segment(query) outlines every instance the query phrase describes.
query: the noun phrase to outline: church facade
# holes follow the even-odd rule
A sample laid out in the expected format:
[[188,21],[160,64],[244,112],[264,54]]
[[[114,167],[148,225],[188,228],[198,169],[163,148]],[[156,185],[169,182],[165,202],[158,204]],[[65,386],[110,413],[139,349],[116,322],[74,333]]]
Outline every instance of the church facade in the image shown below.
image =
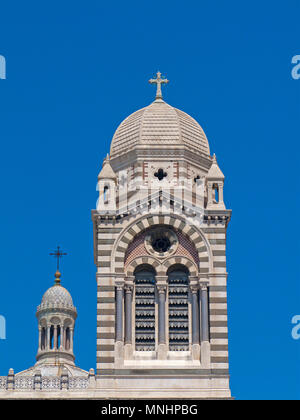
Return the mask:
[[169,82],[158,73],[156,79],[149,80],[157,87],[156,97],[153,103],[126,118],[114,134],[109,155],[105,159],[98,178],[99,197],[96,208],[92,213],[94,232],[94,258],[97,271],[97,351],[96,370],[84,371],[75,366],[73,351],[73,334],[77,312],[70,295],[62,286],[57,271],[55,285],[46,292],[38,309],[39,339],[37,361],[33,367],[16,375],[11,369],[7,377],[0,377],[0,398],[43,398],[198,399],[231,398],[229,382],[227,306],[226,233],[232,212],[225,207],[223,194],[224,176],[219,167],[215,156],[211,156],[208,140],[200,125],[189,115],[169,105],[163,100],[161,86]]

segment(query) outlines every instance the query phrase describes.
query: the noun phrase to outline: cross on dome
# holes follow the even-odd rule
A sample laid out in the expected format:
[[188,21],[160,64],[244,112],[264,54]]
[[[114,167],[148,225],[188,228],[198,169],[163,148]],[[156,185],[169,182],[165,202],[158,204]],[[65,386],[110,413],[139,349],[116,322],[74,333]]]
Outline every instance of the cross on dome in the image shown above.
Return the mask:
[[59,247],[58,245],[57,250],[55,250],[55,252],[49,254],[49,255],[54,256],[57,260],[57,270],[59,273],[59,264],[60,260],[62,257],[67,255],[67,253],[61,251],[60,246]]
[[161,85],[169,83],[169,80],[161,77],[162,76],[160,72],[158,70],[157,74],[157,78],[155,79],[150,79],[149,82],[151,84],[155,84],[157,85],[156,98],[157,99],[162,99],[162,94]]

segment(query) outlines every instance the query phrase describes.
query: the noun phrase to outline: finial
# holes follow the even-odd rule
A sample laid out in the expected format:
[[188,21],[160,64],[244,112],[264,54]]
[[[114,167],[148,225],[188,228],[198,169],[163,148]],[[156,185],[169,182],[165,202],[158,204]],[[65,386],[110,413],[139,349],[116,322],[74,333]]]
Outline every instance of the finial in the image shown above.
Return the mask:
[[61,281],[61,273],[58,271],[56,271],[55,276],[55,283],[56,285],[60,285]]
[[155,84],[157,85],[156,98],[157,99],[162,99],[162,94],[161,85],[169,83],[169,80],[161,77],[161,74],[158,70],[157,74],[157,78],[155,79],[150,79],[149,82],[151,84]]
[[214,152],[213,159],[213,163],[217,163],[217,160],[216,155]]
[[103,166],[107,163],[111,162],[110,161],[110,157],[108,153],[107,154],[103,161]]

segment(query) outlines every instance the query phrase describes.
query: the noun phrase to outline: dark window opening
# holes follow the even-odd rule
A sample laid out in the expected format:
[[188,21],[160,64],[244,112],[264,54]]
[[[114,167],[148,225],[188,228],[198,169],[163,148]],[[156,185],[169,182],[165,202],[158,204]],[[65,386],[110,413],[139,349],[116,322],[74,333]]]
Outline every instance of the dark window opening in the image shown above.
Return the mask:
[[135,347],[137,351],[155,351],[155,272],[151,266],[146,265],[139,267],[135,273]]
[[159,181],[163,180],[163,177],[164,179],[167,175],[166,171],[165,173],[164,170],[160,168],[159,170],[153,175],[159,179]]
[[162,238],[157,238],[152,242],[152,246],[155,251],[161,253],[167,252],[170,249],[171,245],[169,238],[165,237],[160,237]]
[[168,276],[169,288],[169,351],[189,351],[189,331],[188,308],[188,278],[189,274],[187,269],[181,265],[175,266],[169,270]]

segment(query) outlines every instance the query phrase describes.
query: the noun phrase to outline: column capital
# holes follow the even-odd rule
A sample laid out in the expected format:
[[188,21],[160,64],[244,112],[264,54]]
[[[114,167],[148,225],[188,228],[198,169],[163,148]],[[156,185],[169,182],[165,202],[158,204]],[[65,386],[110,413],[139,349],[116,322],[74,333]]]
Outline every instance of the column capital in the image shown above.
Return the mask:
[[201,291],[207,291],[208,289],[209,282],[205,281],[200,281],[200,287]]
[[124,280],[119,280],[115,282],[115,287],[116,285],[117,290],[122,291],[123,291],[125,283]]
[[168,280],[168,276],[156,276],[156,279],[157,283],[163,284],[167,284]]
[[126,284],[126,282],[124,286],[125,292],[126,293],[128,294],[133,292],[133,284]]
[[192,293],[192,294],[196,294],[198,292],[199,288],[199,284],[192,284],[190,285],[190,289]]
[[167,285],[165,284],[157,284],[157,289],[159,294],[164,293],[166,293]]
[[133,283],[135,279],[135,276],[126,276],[125,279],[125,283]]

